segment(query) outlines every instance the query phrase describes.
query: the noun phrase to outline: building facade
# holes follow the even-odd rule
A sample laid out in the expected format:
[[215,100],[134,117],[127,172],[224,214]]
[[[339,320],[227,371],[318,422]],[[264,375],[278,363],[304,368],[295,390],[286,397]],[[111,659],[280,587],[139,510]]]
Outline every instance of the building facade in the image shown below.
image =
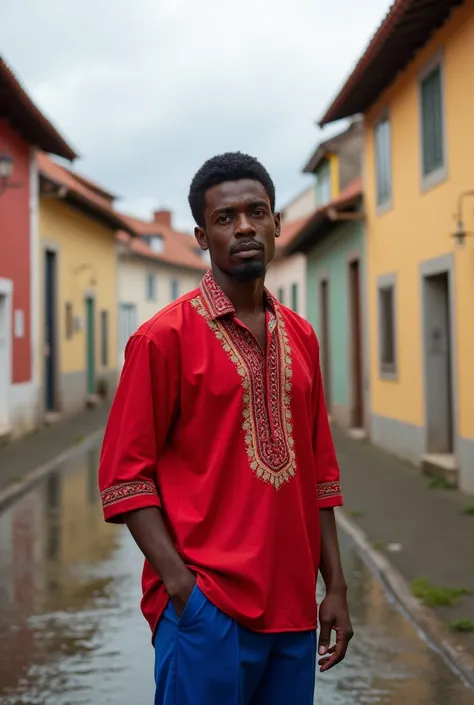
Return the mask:
[[40,325],[35,312],[39,289],[38,253],[39,243],[37,224],[38,216],[38,185],[36,155],[37,147],[71,160],[76,156],[74,152],[32,102],[7,65],[0,59],[0,295],[0,438],[4,436],[17,437],[35,428],[40,418],[38,353],[40,348]]
[[97,401],[99,395],[111,395],[115,389],[117,372],[118,313],[117,309],[118,271],[116,235],[119,228],[133,229],[112,209],[112,197],[75,174],[53,162],[45,154],[39,154],[40,193],[39,222],[40,243],[39,254],[40,287],[39,308],[41,355],[40,374],[41,405],[44,414],[74,413]]
[[368,400],[367,396],[366,325],[364,313],[365,237],[361,185],[360,179],[355,179],[338,198],[319,208],[296,235],[288,247],[290,252],[296,251],[305,254],[307,290],[306,309],[308,321],[313,325],[319,340],[322,372],[326,402],[329,413],[338,423],[362,436],[367,426]]
[[275,256],[268,268],[266,279],[266,286],[279,299],[281,303],[291,308],[302,316],[306,318],[306,259],[304,254],[299,252],[288,254],[287,245],[293,238],[295,234],[307,221],[309,217],[315,210],[316,196],[314,185],[311,185],[290,202],[281,212],[282,228],[280,237],[276,242],[276,249]]
[[128,224],[139,234],[135,239],[126,233],[120,232],[118,238],[119,272],[118,277],[119,315],[119,337],[117,365],[122,368],[126,343],[139,326],[180,296],[198,286],[204,273],[209,267],[209,259],[199,248],[194,238],[173,228],[171,213],[167,211],[156,211],[150,221],[124,216]]
[[354,71],[322,119],[323,124],[362,112],[365,117],[365,172],[364,187],[367,221],[368,312],[370,335],[371,437],[378,444],[458,483],[462,489],[474,493],[474,373],[474,330],[469,303],[474,300],[474,243],[464,232],[473,231],[472,194],[474,187],[474,165],[469,148],[474,107],[470,70],[474,63],[474,0],[459,2],[452,0],[396,0]]

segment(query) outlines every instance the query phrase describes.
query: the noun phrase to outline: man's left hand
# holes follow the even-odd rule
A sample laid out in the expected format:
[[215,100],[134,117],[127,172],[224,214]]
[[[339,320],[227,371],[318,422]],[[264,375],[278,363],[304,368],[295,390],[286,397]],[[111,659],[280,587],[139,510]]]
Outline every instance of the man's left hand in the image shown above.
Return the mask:
[[[324,657],[319,660],[320,671],[324,672],[332,668],[343,660],[345,657],[348,645],[354,634],[350,619],[346,595],[342,593],[328,591],[320,606],[319,616],[320,626],[319,646],[318,651],[319,655]],[[332,646],[330,646],[332,630],[336,632],[336,643]]]

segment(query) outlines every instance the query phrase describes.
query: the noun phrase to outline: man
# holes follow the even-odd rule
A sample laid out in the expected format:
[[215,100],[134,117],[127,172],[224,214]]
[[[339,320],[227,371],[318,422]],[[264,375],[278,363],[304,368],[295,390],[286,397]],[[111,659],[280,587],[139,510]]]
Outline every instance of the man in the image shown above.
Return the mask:
[[[145,557],[142,609],[154,636],[156,693],[154,705],[312,705],[315,679],[317,611],[315,592],[319,568],[327,589],[320,610],[319,664],[324,672],[343,659],[352,634],[333,509],[342,503],[338,469],[323,396],[317,339],[309,323],[282,305],[264,288],[265,271],[275,252],[275,239],[280,233],[280,216],[275,211],[275,189],[269,174],[256,159],[237,152],[212,158],[194,175],[188,200],[197,225],[195,235],[201,250],[209,250],[212,265],[198,289],[181,297],[141,327],[127,345],[124,368],[105,434],[100,469],[100,485],[106,521],[125,522]],[[336,632],[336,644],[330,648],[331,629]]]

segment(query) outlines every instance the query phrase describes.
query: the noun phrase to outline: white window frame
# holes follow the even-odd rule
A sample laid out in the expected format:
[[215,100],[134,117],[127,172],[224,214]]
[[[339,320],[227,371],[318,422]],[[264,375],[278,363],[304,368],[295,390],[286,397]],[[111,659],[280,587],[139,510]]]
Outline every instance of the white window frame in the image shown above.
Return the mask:
[[[447,138],[446,107],[446,91],[444,51],[440,50],[435,55],[423,68],[418,75],[418,103],[419,125],[419,147],[420,169],[421,191],[424,192],[431,189],[447,179],[448,175]],[[423,126],[422,97],[422,85],[425,79],[438,67],[440,71],[441,87],[441,105],[442,125],[443,133],[442,137],[443,153],[443,165],[428,175],[424,175]]]

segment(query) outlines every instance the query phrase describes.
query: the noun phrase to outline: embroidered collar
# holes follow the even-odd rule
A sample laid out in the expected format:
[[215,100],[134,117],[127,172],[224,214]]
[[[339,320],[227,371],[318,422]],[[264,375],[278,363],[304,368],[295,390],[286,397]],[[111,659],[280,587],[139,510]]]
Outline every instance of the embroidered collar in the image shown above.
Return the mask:
[[[231,314],[235,314],[235,307],[216,281],[211,270],[208,270],[201,281],[200,288],[201,297],[210,315],[212,320]],[[265,305],[271,313],[273,318],[275,314],[276,299],[266,287],[264,293]]]

